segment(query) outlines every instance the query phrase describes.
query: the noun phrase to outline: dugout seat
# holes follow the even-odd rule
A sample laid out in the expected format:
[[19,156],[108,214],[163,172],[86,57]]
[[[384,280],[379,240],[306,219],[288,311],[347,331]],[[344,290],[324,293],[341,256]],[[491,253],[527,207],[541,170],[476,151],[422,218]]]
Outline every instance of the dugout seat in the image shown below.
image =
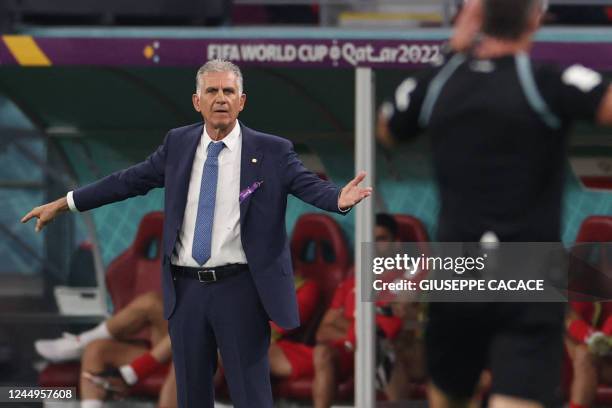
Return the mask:
[[576,243],[595,242],[612,242],[612,216],[590,216],[585,219],[581,225],[576,239]]
[[[138,296],[151,291],[161,293],[161,264],[162,244],[163,212],[153,212],[144,216],[139,225],[136,236],[131,246],[110,263],[106,275],[106,285],[116,312],[123,308]],[[75,362],[56,364],[49,364],[39,375],[38,382],[40,387],[78,387],[80,371],[80,362]],[[154,374],[132,388],[130,395],[138,396],[157,397],[165,378],[165,373]],[[133,337],[135,339],[148,339],[148,332],[146,330]]]
[[[321,317],[329,305],[335,289],[343,279],[353,272],[353,266],[346,266],[344,275],[341,275],[340,263],[333,269],[322,276],[322,272],[326,270],[326,264],[319,258],[315,263],[304,260],[304,251],[309,251],[308,246],[310,241],[327,240],[335,244],[330,246],[335,249],[342,249],[343,236],[339,227],[328,215],[308,214],[299,219],[292,237],[291,246],[295,270],[318,281],[325,295],[324,308]],[[398,224],[398,240],[405,242],[425,242],[429,240],[426,231],[420,220],[408,215],[398,214],[394,216]],[[280,397],[299,400],[312,400],[312,379],[299,379],[294,381],[286,380],[275,383],[275,394]],[[336,391],[336,400],[343,401],[349,401],[353,399],[354,391],[354,377],[353,376],[340,383]],[[425,393],[425,388],[423,384],[414,384],[415,389],[421,398]],[[323,243],[318,250],[322,252],[326,250]],[[315,331],[321,321],[317,319]],[[344,251],[341,251],[342,257],[344,264]],[[350,253],[346,247],[346,257]],[[379,399],[384,399],[384,395],[379,395]]]
[[[314,345],[314,337],[322,316],[327,309],[336,288],[345,278],[352,268],[352,261],[350,251],[344,234],[341,228],[333,218],[325,214],[304,214],[298,220],[294,228],[291,240],[291,249],[294,269],[295,273],[314,281],[319,285],[322,297],[319,308],[311,320],[291,335],[294,340]],[[277,398],[283,398],[297,400],[310,400],[312,395],[312,379],[299,379],[297,380],[281,380],[274,383],[274,392]],[[352,395],[353,383],[352,377],[349,382],[339,385],[338,397],[343,400],[350,399]]]
[[325,214],[304,214],[298,220],[294,228],[290,244],[294,270],[305,278],[314,280],[318,283],[322,293],[324,303],[330,303],[334,290],[345,277],[352,264],[351,254],[342,229],[333,218]]
[[[581,225],[576,238],[576,244],[585,243],[608,242],[612,242],[612,217],[608,216],[590,216],[585,219]],[[595,405],[608,406],[612,406],[612,386],[604,385],[599,385],[597,391]],[[573,368],[567,352],[565,352],[565,360],[563,376],[563,383],[566,395],[569,399],[569,392],[573,375]],[[608,256],[602,256],[599,261],[603,263],[600,267],[610,269],[606,265]],[[601,248],[600,255],[606,255],[607,251]],[[588,248],[580,248],[579,246],[578,250],[588,250]],[[603,306],[609,308],[609,303]]]
[[422,222],[418,218],[404,214],[393,214],[398,226],[398,234],[397,238],[402,242],[417,242],[424,243],[430,241],[426,230]]

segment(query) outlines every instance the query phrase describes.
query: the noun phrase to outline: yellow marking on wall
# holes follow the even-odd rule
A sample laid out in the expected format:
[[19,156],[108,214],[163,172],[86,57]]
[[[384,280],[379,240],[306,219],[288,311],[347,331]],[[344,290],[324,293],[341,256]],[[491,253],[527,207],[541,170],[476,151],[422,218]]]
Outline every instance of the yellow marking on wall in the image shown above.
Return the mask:
[[25,66],[52,66],[51,62],[31,36],[19,35],[4,35],[2,38],[8,49],[20,65]]

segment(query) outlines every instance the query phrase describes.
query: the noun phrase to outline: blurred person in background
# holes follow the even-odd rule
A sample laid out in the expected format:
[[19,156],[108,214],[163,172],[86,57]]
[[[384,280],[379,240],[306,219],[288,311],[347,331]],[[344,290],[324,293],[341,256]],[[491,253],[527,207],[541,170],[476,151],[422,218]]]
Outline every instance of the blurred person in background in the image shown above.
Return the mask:
[[422,325],[423,321],[423,304],[418,303],[396,302],[391,305],[392,315],[402,320],[401,330],[395,338],[391,340],[382,351],[382,363],[378,365],[382,373],[378,373],[378,377],[382,384],[386,395],[389,401],[404,401],[415,397],[415,390],[412,384],[425,382],[426,378],[425,365],[425,354]]
[[[296,330],[286,330],[272,322],[271,325],[271,341],[269,352],[271,375],[278,378],[285,378],[296,379],[304,377],[311,378],[313,374],[311,361],[311,354],[308,346],[302,343],[291,339],[291,334]],[[295,274],[294,278],[301,326],[307,325],[314,315],[320,300],[320,290],[316,282]]]
[[570,403],[569,408],[589,408],[595,400],[598,383],[612,384],[612,308],[608,302],[580,302],[572,301],[570,306],[566,321],[567,333],[565,340],[566,349],[573,368],[573,376],[570,391]]
[[[382,144],[392,147],[394,140],[407,140],[426,129],[431,139],[433,163],[441,200],[437,239],[441,242],[479,242],[483,237],[493,235],[501,242],[559,242],[568,131],[573,122],[580,119],[607,125],[612,124],[612,94],[608,84],[599,73],[577,65],[562,69],[549,66],[533,66],[528,53],[546,7],[544,0],[468,0],[456,22],[449,54],[435,66],[405,80],[398,88],[393,99],[383,105],[379,115],[378,136]],[[564,305],[555,303],[430,303],[425,336],[428,371],[431,378],[429,400],[432,407],[466,406],[475,391],[483,369],[490,366],[492,374],[491,407],[539,407],[555,405],[560,382],[564,325]]]
[[[81,359],[81,369],[82,373],[80,382],[81,408],[102,408],[104,399],[128,393],[130,387],[156,372],[168,373],[158,400],[160,408],[177,407],[176,388],[174,374],[170,361],[172,354],[167,322],[163,317],[163,303],[160,293],[150,292],[139,296],[116,314],[94,328],[76,335],[65,333],[62,338],[35,341],[35,350],[47,360],[56,363]],[[134,336],[143,331],[148,329],[149,335],[148,341],[134,340]]]
[[[354,355],[356,347],[355,320],[355,278],[354,273],[344,280],[336,290],[329,308],[324,315],[316,334],[316,344],[312,352],[312,361],[314,365],[313,404],[315,408],[330,408],[334,400],[338,384],[354,374]],[[401,306],[394,309],[387,301],[377,302],[376,322],[378,343],[384,340],[393,341],[402,328],[402,320],[399,316],[395,316],[393,312],[404,311]],[[391,255],[396,251],[397,231],[397,224],[394,218],[387,214],[377,214],[376,219],[375,234],[377,254],[381,256]],[[387,383],[384,379],[378,378],[379,388],[387,387]]]

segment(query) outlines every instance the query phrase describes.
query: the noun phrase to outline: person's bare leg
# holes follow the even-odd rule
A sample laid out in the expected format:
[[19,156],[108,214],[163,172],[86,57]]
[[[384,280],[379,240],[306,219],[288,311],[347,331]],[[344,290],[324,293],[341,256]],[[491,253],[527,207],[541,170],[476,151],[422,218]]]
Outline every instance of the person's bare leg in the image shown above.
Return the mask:
[[589,351],[586,345],[582,344],[578,344],[569,339],[565,339],[566,347],[571,360],[573,368],[573,379],[570,390],[570,402],[583,406],[590,406],[594,401],[596,396],[598,380],[596,363],[595,359]]
[[218,351],[217,356],[217,368],[214,375],[213,379],[213,383],[215,388],[221,386],[224,381],[224,371],[222,359],[220,354]]
[[391,372],[391,376],[388,383],[385,388],[385,393],[389,401],[396,402],[409,399],[411,395],[412,389],[410,382],[410,377],[406,365],[409,362],[397,359]]
[[280,347],[275,344],[271,344],[269,348],[269,353],[270,371],[273,376],[283,378],[287,378],[291,376],[292,372],[292,368],[289,361]]
[[414,391],[413,382],[421,382],[426,378],[425,367],[425,353],[423,343],[414,339],[412,333],[394,344],[396,359],[389,382],[385,388],[385,392],[390,401],[398,401],[410,399]]
[[476,408],[477,406],[474,402],[474,400],[459,400],[453,399],[449,397],[441,390],[432,383],[430,382],[428,386],[428,400],[430,408]]
[[482,406],[482,402],[486,396],[486,393],[489,392],[492,384],[492,375],[490,371],[484,370],[481,374],[478,385],[472,400],[474,405],[472,406],[480,407]]
[[77,335],[67,334],[57,339],[45,339],[37,340],[34,345],[38,353],[47,360],[54,362],[70,361],[80,358],[85,347],[93,341],[104,339],[115,339],[119,340],[127,338],[132,334],[140,331],[145,327],[150,327],[151,335],[150,340],[153,345],[157,344],[168,335],[167,321],[163,317],[163,304],[161,296],[153,291],[138,297],[115,315],[93,328]]
[[151,350],[143,354],[128,364],[124,364],[118,368],[124,381],[129,385],[133,385],[150,375],[161,366],[171,360],[172,355],[170,335],[166,333],[165,337],[161,338],[153,347]]
[[168,333],[167,322],[163,317],[163,302],[161,296],[155,292],[149,292],[138,297],[117,313],[106,321],[106,326],[113,337],[117,339],[121,339],[138,332],[147,326],[151,325],[151,340],[153,344],[157,344]]
[[314,367],[315,373],[313,387],[313,398],[314,408],[329,408],[334,400],[337,383],[336,363],[337,355],[334,349],[327,345],[320,344],[315,346],[314,351]]
[[436,408],[461,408],[465,407],[476,408],[482,406],[483,392],[491,387],[491,374],[484,370],[481,375],[477,386],[473,396],[469,399],[462,400],[452,399],[432,383],[428,383],[428,398],[430,406]]
[[492,408],[542,408],[545,406],[540,403],[532,400],[527,400],[514,397],[499,395],[493,395],[489,401],[489,407]]
[[[81,373],[86,372],[95,374],[104,370],[108,367],[117,367],[130,362],[135,358],[148,350],[145,347],[121,342],[116,340],[109,339],[92,341],[86,348],[81,359]],[[102,400],[105,394],[104,390],[92,383],[81,375],[80,382],[81,400]]]
[[167,335],[161,339],[151,350],[150,353],[159,363],[163,363],[167,362],[171,359],[172,355],[171,344],[171,340],[169,334],[165,334]]
[[176,408],[178,404],[177,399],[176,381],[174,369],[173,364],[167,375],[159,395],[158,404],[158,408]]

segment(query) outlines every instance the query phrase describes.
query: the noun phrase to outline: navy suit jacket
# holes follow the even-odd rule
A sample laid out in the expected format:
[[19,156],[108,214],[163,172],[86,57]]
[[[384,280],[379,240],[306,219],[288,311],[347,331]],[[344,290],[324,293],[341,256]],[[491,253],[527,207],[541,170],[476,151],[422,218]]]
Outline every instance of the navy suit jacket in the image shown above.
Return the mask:
[[[241,239],[252,276],[264,307],[269,317],[280,326],[287,329],[299,326],[299,318],[295,293],[290,247],[286,232],[285,215],[288,194],[292,194],[304,201],[324,210],[338,212],[338,198],[341,190],[332,183],[323,180],[305,168],[295,153],[291,141],[250,129],[241,123],[242,145],[240,192],[257,181],[263,181],[262,185],[240,204]],[[146,193],[153,188],[165,187],[165,213],[163,239],[163,261],[162,280],[165,318],[170,318],[175,308],[175,292],[170,270],[170,260],[183,220],[189,183],[195,152],[203,132],[203,122],[170,130],[160,147],[143,162],[112,174],[96,182],[75,190],[73,194],[75,205],[79,211],[84,211]]]

